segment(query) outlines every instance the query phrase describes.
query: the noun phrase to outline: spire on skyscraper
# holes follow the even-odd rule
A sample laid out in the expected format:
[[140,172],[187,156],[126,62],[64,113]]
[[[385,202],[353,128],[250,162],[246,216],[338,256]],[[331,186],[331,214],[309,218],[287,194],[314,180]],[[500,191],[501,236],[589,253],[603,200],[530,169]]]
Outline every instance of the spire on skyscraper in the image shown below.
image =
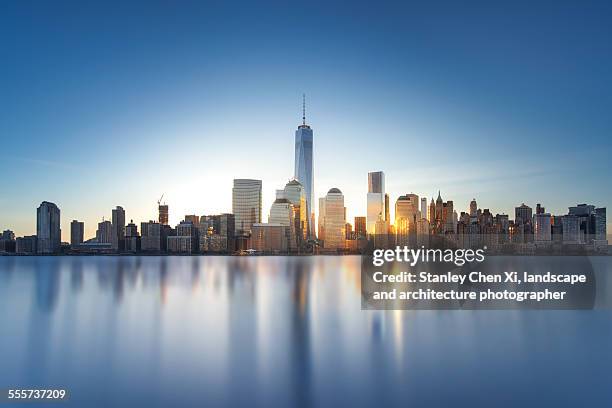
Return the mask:
[[303,126],[305,126],[306,125],[305,120],[305,93],[303,93],[303,108],[302,106],[303,110]]

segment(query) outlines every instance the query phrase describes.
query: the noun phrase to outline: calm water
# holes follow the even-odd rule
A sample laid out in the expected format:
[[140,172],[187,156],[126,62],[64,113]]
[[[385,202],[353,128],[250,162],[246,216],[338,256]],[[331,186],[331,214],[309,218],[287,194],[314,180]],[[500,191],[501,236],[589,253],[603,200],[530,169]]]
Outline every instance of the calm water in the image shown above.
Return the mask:
[[[0,387],[65,387],[71,391],[71,399],[56,406],[94,407],[103,406],[298,406],[451,406],[612,406],[612,310],[567,311],[361,311],[359,257],[0,257]],[[612,274],[610,258],[595,258],[592,262],[599,273]]]

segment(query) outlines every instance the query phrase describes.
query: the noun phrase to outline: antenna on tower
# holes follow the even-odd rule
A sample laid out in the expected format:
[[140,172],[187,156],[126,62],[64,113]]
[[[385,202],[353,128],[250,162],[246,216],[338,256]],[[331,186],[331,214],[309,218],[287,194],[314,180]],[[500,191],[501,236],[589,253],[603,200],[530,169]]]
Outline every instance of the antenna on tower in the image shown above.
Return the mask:
[[306,125],[305,122],[305,93],[303,93],[303,123],[304,127]]

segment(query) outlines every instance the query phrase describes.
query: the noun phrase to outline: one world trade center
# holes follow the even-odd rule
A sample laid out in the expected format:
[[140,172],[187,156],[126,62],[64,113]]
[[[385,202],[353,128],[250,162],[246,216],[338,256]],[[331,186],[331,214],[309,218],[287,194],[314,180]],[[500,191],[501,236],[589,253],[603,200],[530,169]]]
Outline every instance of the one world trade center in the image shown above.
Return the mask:
[[313,170],[313,132],[310,126],[305,123],[305,94],[303,97],[303,112],[302,123],[295,132],[295,171],[294,177],[301,183],[305,190],[309,230],[309,236],[313,236],[315,231],[313,223],[314,221],[314,198],[313,193],[314,189]]

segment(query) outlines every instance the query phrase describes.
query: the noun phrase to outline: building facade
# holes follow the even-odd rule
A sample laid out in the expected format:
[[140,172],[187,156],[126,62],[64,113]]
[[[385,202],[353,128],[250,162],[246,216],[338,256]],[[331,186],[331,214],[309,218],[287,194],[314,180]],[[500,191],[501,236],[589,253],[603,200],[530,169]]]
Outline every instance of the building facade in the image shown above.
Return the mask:
[[60,252],[61,242],[60,215],[60,209],[53,203],[44,201],[37,209],[37,253],[42,254],[51,254]]
[[234,179],[232,193],[232,211],[235,217],[235,230],[247,233],[250,232],[252,225],[256,223],[261,223],[262,211],[262,181],[251,179]]

